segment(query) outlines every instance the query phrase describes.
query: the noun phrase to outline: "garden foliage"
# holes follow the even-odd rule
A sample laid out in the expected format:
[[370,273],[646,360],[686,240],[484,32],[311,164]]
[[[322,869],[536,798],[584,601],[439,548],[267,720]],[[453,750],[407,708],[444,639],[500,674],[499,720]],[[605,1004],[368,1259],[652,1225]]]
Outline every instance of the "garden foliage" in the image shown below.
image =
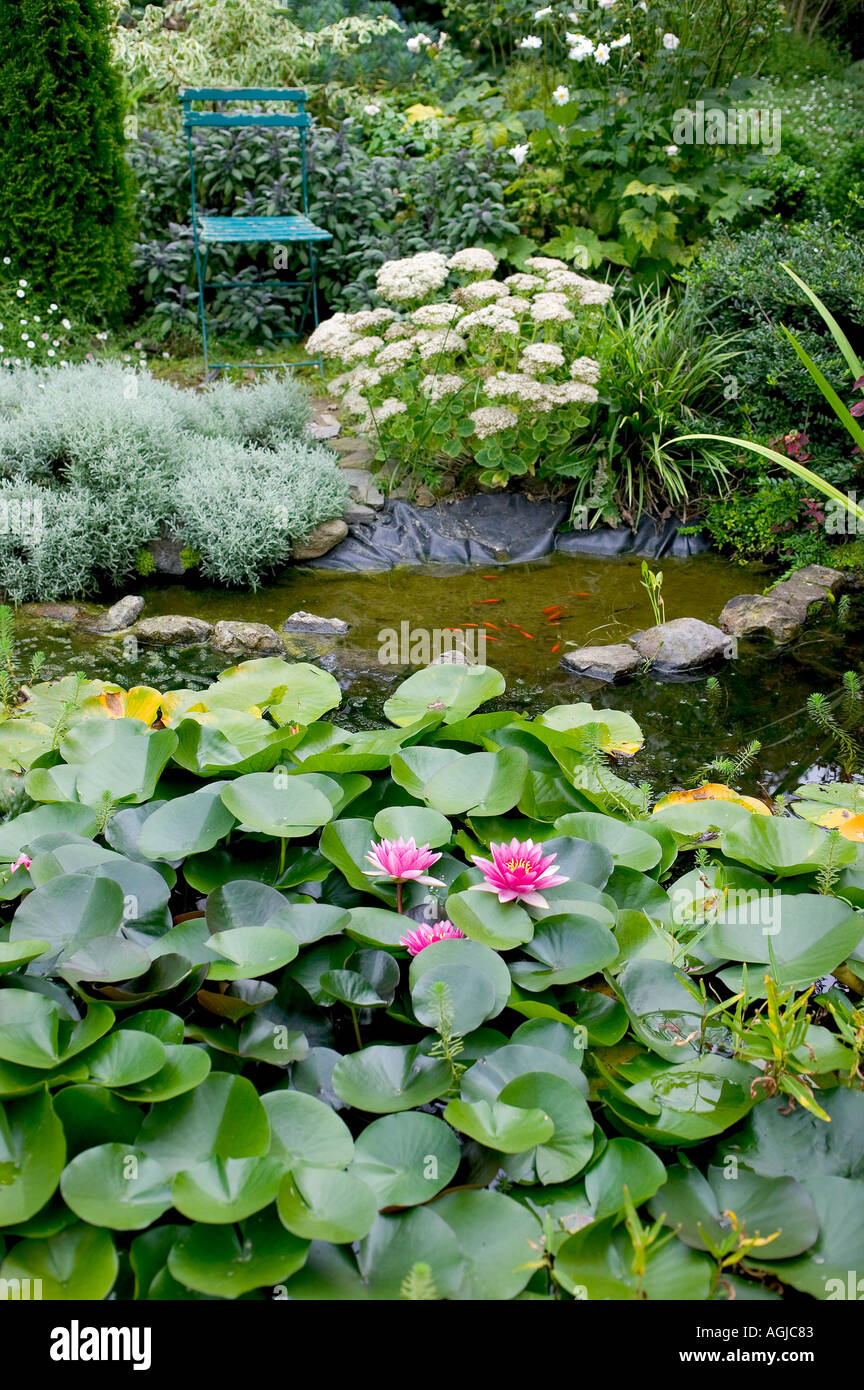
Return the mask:
[[120,78],[112,63],[110,30],[111,8],[107,0],[65,0],[61,6],[46,0],[24,0],[0,7],[0,201],[4,224],[0,250],[11,258],[13,272],[63,304],[97,319],[113,318],[125,304],[132,234],[132,184],[124,148],[124,108]]
[[389,726],[357,733],[338,724],[339,685],[317,667],[263,659],[230,669],[205,691],[130,689],[76,679],[38,686],[0,729],[6,765],[26,767],[26,799],[0,828],[5,925],[0,930],[0,1131],[9,1160],[0,1193],[0,1278],[41,1279],[43,1298],[156,1300],[193,1297],[504,1300],[565,1294],[593,1300],[759,1298],[782,1292],[837,1298],[864,1238],[864,1194],[857,1157],[862,1120],[860,1011],[823,977],[864,974],[859,785],[803,786],[790,814],[718,785],[667,795],[654,806],[611,763],[638,751],[642,735],[627,715],[582,704],[556,707],[535,719],[478,707],[504,693],[503,679],[488,667],[432,666],[408,678],[385,705]]
[[301,438],[309,409],[302,388],[290,378],[271,378],[242,390],[222,381],[201,394],[181,391],[132,368],[86,364],[50,370],[24,369],[0,378],[0,489],[5,525],[0,537],[0,586],[17,601],[83,596],[105,583],[119,584],[134,574],[141,550],[163,530],[200,553],[202,572],[226,584],[256,585],[266,572],[287,560],[293,544],[322,521],[342,513],[346,491],[331,452]]

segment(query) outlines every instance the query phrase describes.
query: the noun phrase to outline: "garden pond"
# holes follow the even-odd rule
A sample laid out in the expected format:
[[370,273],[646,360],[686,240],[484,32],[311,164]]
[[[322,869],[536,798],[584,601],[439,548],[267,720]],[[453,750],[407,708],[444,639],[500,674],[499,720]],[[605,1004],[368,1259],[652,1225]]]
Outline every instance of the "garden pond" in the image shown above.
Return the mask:
[[[289,614],[302,610],[351,624],[346,637],[285,636],[289,657],[317,662],[336,676],[343,690],[342,720],[349,726],[365,728],[380,724],[383,701],[410,672],[408,664],[380,664],[381,634],[407,623],[410,633],[487,625],[486,661],[504,674],[508,691],[492,706],[536,714],[550,705],[581,700],[630,712],[644,731],[647,740],[631,771],[660,787],[685,782],[705,763],[756,738],[761,741],[759,764],[766,788],[772,792],[789,790],[809,774],[820,778],[827,755],[824,737],[808,718],[804,706],[811,691],[832,692],[846,668],[855,667],[864,632],[858,600],[853,600],[845,625],[833,619],[807,629],[798,641],[781,651],[741,643],[738,658],[716,672],[717,682],[708,683],[704,672],[686,683],[660,681],[647,673],[619,686],[570,675],[559,665],[570,644],[618,643],[653,620],[638,557],[601,558],[557,554],[526,564],[477,568],[422,567],[364,574],[294,568],[258,592],[232,591],[199,584],[142,582],[146,617],[179,613],[216,622],[223,619],[263,622],[279,631]],[[20,617],[15,628],[23,664],[37,648],[46,653],[45,679],[75,671],[127,685],[142,683],[162,689],[204,686],[234,660],[206,647],[146,648],[125,636],[95,637],[74,624]],[[766,566],[732,565],[715,555],[655,561],[662,574],[666,618],[690,616],[715,624],[725,603],[736,594],[761,591],[771,580]],[[561,619],[553,622],[546,611],[562,605]]]

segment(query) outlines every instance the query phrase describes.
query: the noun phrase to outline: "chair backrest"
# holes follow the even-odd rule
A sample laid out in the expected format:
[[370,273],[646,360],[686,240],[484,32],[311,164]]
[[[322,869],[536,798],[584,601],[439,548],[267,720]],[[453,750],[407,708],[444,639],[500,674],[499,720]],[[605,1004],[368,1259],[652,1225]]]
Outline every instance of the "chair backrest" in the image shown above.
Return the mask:
[[[195,215],[195,171],[192,132],[196,127],[226,128],[293,127],[298,129],[300,139],[303,213],[308,215],[308,197],[306,132],[312,121],[306,109],[307,93],[301,89],[255,89],[187,88],[180,93],[183,127],[186,132],[192,182],[192,210]],[[247,112],[199,111],[192,108],[196,101],[221,104],[241,102],[285,102],[296,106],[295,112]]]

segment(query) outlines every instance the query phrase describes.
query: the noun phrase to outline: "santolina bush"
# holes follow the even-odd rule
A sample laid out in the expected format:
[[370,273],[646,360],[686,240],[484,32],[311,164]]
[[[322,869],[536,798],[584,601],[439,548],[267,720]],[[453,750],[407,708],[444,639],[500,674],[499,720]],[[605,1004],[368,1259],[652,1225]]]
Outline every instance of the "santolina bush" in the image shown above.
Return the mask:
[[225,584],[257,585],[267,571],[288,559],[293,545],[320,522],[342,513],[346,491],[332,453],[301,438],[310,411],[302,388],[290,377],[271,378],[242,390],[222,382],[201,393],[186,392],[156,380],[146,372],[93,363],[43,371],[31,369],[0,374],[0,476],[4,524],[0,526],[0,587],[16,601],[81,596],[107,582],[118,584],[134,572],[140,551],[163,530],[200,553],[203,573]]
[[533,719],[481,706],[505,693],[501,675],[487,667],[432,666],[408,678],[385,703],[386,726],[358,732],[340,722],[338,682],[317,666],[265,658],[229,669],[205,690],[132,689],[74,679],[31,685],[27,702],[0,722],[0,761],[24,786],[0,832],[0,1127],[7,1159],[0,1189],[0,1280],[41,1280],[44,1299],[425,1299],[750,1300],[771,1291],[842,1299],[861,1244],[862,911],[859,784],[803,785],[782,809],[716,783],[653,798],[614,768],[641,747],[641,733],[628,714],[583,704],[556,707]]

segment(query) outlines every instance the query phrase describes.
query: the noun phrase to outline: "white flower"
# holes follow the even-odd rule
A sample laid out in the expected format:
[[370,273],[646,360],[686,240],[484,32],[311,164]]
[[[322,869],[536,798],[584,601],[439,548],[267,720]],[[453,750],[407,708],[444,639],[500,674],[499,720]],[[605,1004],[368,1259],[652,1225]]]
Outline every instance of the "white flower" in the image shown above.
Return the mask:
[[429,293],[440,288],[448,276],[447,260],[442,253],[433,251],[418,254],[414,256],[386,262],[376,271],[376,286],[379,294],[384,298],[396,302],[424,299]]
[[568,268],[565,261],[555,258],[540,256],[531,256],[526,259],[524,264],[532,270],[536,270],[541,272],[560,271],[566,271]]
[[446,396],[458,392],[464,384],[463,378],[455,374],[445,374],[426,375],[420,382],[420,391],[428,398],[430,402],[434,403]]
[[524,162],[530,150],[530,144],[519,144],[513,146],[508,149],[508,153],[513,159],[517,167],[520,167]]
[[601,9],[608,9],[612,7],[616,2],[616,0],[598,0],[598,4]]
[[566,322],[572,320],[574,316],[558,295],[540,294],[535,299],[531,308],[531,317],[536,323],[551,322]]
[[451,329],[425,330],[428,335],[420,344],[419,353],[421,360],[426,361],[443,353],[454,354],[463,351],[467,346],[466,339]]
[[47,356],[49,357],[53,357],[56,355],[54,349],[52,348],[47,351]]
[[416,345],[412,340],[403,339],[403,340],[389,343],[379,352],[375,360],[375,368],[380,371],[382,375],[389,375],[400,369],[415,352]]
[[394,397],[388,397],[373,409],[373,417],[378,425],[380,424],[393,416],[403,413],[407,411],[407,403]]
[[418,52],[424,47],[432,45],[432,38],[424,33],[426,32],[421,32],[406,40],[406,46],[410,52]]
[[52,302],[49,306],[49,310],[52,312],[56,312],[59,306],[55,303]]
[[566,104],[569,100],[569,88],[564,85],[559,85],[552,93],[553,102],[557,105],[562,106]]
[[665,153],[671,157],[675,156],[679,151],[679,147],[675,144],[671,144],[663,147]]
[[670,51],[674,51],[679,47],[680,39],[670,32],[663,33],[662,42],[664,49]]
[[329,356],[340,357],[343,352],[355,339],[356,335],[347,320],[348,316],[340,310],[331,317],[322,321],[308,338],[306,346],[309,351]]
[[381,110],[380,106],[374,103],[369,103],[363,107],[363,113],[369,116],[374,116],[380,114]]
[[16,292],[16,296],[21,299],[25,298],[25,291],[19,288]]
[[582,356],[572,361],[570,367],[570,375],[572,379],[591,385],[596,384],[600,376],[600,367],[598,361],[586,356]]
[[576,291],[576,297],[580,303],[587,305],[603,305],[607,303],[614,293],[614,288],[610,284],[595,281],[585,278]]
[[18,284],[21,288],[27,288],[28,282],[24,279],[19,279]]
[[459,316],[460,310],[458,305],[445,302],[421,306],[411,312],[410,319],[422,328],[437,328],[450,323]]
[[595,63],[599,65],[604,65],[608,63],[610,55],[610,49],[608,45],[601,43],[597,45],[594,53]]
[[493,407],[481,407],[471,413],[469,417],[475,426],[475,434],[481,439],[515,426],[518,422],[518,417],[515,412],[505,407]]
[[499,372],[485,382],[486,394],[493,398],[513,397],[539,411],[547,411],[551,408],[545,386],[534,379],[534,376],[523,372],[517,373]]
[[498,259],[488,250],[475,247],[468,247],[456,252],[449,259],[447,263],[450,269],[466,271],[470,273],[479,272],[494,274],[498,264]]
[[348,381],[351,388],[364,388],[373,387],[379,384],[381,380],[381,374],[373,367],[357,367],[348,375]]
[[[65,329],[70,330],[72,325],[69,319],[65,318],[60,321],[62,325]],[[169,356],[171,354],[166,354]]]
[[11,259],[8,255],[3,257],[3,264],[7,265],[11,264]]
[[551,272],[548,276],[546,282],[546,291],[560,295],[564,301],[586,283],[583,277],[569,270]]
[[588,37],[578,32],[574,34],[566,33],[565,40],[570,46],[569,56],[570,60],[579,62],[583,61],[594,52],[594,42]]
[[399,320],[390,324],[384,332],[385,341],[388,343],[409,338],[413,335],[414,327],[409,321]]
[[345,315],[345,322],[355,331],[364,332],[367,328],[377,327],[384,323],[389,323],[396,319],[395,311],[382,306],[372,310],[361,310]]
[[522,372],[535,376],[552,369],[564,365],[564,355],[560,345],[548,343],[534,343],[525,347],[519,360],[519,366]]
[[542,277],[522,272],[517,272],[505,278],[504,283],[520,293],[530,293],[545,283]]
[[533,16],[534,20],[540,20],[546,18],[553,13],[553,6],[546,6],[535,11]]
[[28,340],[27,345],[28,349],[33,349],[36,345],[33,340]]
[[384,345],[383,339],[375,335],[357,340],[345,347],[340,354],[343,361],[348,363],[373,356]]
[[565,405],[575,403],[581,403],[590,404],[596,402],[598,395],[596,388],[589,384],[578,380],[560,384],[550,384],[546,387],[547,395],[552,405]]
[[521,39],[518,46],[520,49],[531,50],[539,50],[542,46],[542,40],[539,36],[529,35]]
[[460,333],[467,332],[475,328],[485,328],[502,332],[518,332],[518,323],[512,315],[509,300],[502,303],[496,302],[486,304],[482,307],[463,316],[458,322],[457,327]]
[[627,33],[612,41],[609,45],[611,49],[623,49],[631,44],[631,37],[630,33]]
[[452,297],[459,303],[468,303],[479,300],[500,299],[510,297],[510,287],[493,279],[475,281],[455,290]]

